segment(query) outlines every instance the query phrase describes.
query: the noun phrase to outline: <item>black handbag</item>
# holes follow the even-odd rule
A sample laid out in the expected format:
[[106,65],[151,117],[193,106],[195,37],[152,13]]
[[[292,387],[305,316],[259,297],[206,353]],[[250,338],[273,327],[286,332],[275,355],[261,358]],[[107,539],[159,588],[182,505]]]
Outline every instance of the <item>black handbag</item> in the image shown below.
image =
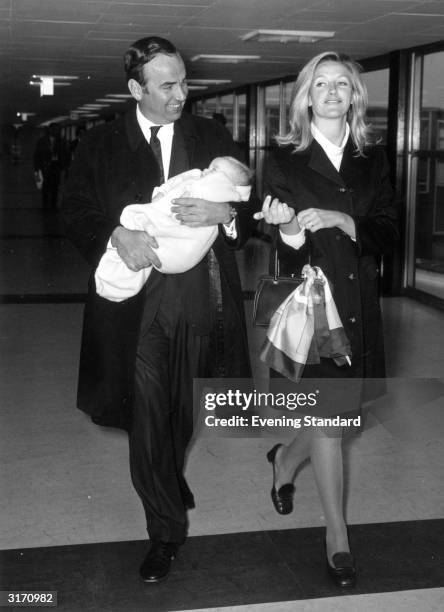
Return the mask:
[[274,241],[273,247],[274,253],[274,275],[264,275],[259,278],[258,285],[255,294],[253,308],[253,325],[256,327],[268,327],[272,316],[279,306],[305,279],[300,275],[280,276],[280,268],[276,242]]

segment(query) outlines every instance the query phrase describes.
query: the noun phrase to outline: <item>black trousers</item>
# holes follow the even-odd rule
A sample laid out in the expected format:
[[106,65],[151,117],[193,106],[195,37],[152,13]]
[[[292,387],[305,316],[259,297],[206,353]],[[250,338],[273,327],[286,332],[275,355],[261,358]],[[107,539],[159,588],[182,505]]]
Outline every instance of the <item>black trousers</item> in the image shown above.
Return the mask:
[[138,345],[135,374],[135,399],[132,425],[129,438],[131,475],[133,484],[142,502],[146,516],[148,533],[151,540],[182,543],[186,537],[188,525],[186,510],[186,504],[191,495],[183,475],[185,453],[193,431],[193,378],[206,375],[206,364],[208,360],[209,336],[196,336],[190,324],[183,318],[181,304],[173,287],[167,287],[154,321],[145,330],[143,322]]

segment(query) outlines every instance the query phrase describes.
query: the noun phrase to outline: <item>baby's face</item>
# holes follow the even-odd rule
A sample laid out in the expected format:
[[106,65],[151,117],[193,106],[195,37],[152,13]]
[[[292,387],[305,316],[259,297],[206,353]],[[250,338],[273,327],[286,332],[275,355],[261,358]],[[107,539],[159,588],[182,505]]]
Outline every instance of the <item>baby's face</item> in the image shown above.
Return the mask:
[[225,159],[221,158],[215,158],[210,164],[208,168],[203,171],[203,175],[205,176],[211,173],[216,172],[220,172],[226,175],[230,180],[234,180],[236,177],[236,168],[234,168],[231,162]]

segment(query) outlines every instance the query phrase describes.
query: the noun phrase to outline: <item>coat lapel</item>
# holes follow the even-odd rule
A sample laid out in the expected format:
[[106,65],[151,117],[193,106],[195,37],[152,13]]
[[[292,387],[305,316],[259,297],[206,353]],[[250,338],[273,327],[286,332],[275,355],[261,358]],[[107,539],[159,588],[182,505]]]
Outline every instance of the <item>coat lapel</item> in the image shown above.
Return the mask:
[[144,136],[140,127],[137,120],[136,112],[135,107],[131,111],[127,112],[125,116],[125,126],[129,144],[131,151],[135,152],[140,145],[146,143]]
[[341,164],[340,169],[340,174],[346,184],[349,185],[353,184],[354,180],[356,179],[357,165],[356,161],[362,158],[357,157],[355,153],[355,148],[353,142],[350,137],[347,142],[345,147]]
[[190,162],[190,158],[183,130],[179,122],[174,123],[174,132],[171,155],[168,178],[170,178],[192,168]]
[[182,150],[181,155],[186,155],[188,165],[185,170],[190,169],[194,167],[198,167],[196,160],[198,137],[196,134],[194,127],[187,114],[184,113],[175,124],[174,143],[177,141]]
[[322,148],[316,140],[313,140],[311,147],[311,152],[308,167],[328,179],[336,183],[341,186],[345,186],[344,180],[333,165]]
[[349,188],[353,188],[355,191],[364,189],[368,183],[370,167],[368,157],[358,156],[355,151],[355,147],[350,137],[345,148],[340,169],[340,173],[345,183]]

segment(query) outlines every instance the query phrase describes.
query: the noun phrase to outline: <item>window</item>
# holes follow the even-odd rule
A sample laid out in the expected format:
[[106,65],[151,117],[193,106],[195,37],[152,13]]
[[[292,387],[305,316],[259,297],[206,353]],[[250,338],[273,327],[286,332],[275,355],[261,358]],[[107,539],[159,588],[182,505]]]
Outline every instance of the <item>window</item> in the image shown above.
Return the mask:
[[368,121],[372,125],[373,131],[376,137],[382,144],[386,144],[387,138],[387,125],[389,77],[389,68],[385,69],[364,73],[363,78],[368,90],[368,96],[369,102],[367,112]]
[[415,89],[413,93],[414,104],[410,136],[409,157],[410,178],[409,201],[409,218],[410,228],[408,250],[408,286],[440,298],[444,299],[444,90],[442,86],[442,67],[444,59],[444,51],[416,57],[414,63],[414,74],[412,79]]

